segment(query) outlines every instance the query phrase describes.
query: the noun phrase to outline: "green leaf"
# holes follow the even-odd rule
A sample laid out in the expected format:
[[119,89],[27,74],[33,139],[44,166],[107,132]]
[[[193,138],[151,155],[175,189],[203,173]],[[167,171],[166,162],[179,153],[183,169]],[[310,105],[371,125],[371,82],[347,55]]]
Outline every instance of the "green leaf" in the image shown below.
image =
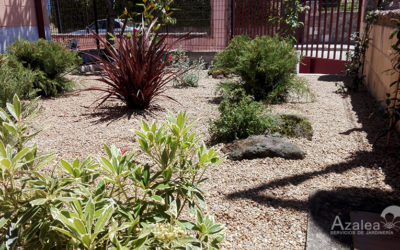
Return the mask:
[[80,219],[74,218],[73,220],[73,224],[76,231],[77,231],[81,234],[86,234],[87,232],[85,227],[83,223]]
[[215,234],[220,232],[225,229],[221,226],[223,225],[217,224],[215,224],[209,228],[208,233],[211,234]]
[[141,126],[144,131],[147,132],[150,130],[148,125],[143,119],[142,124],[142,126]]
[[86,204],[85,211],[86,218],[85,224],[86,222],[87,231],[90,233],[92,230],[92,226],[94,221],[95,205],[92,199],[90,198]]
[[81,240],[84,245],[89,249],[90,249],[91,243],[91,239],[90,235],[86,234],[84,234]]
[[20,120],[18,118],[19,118],[21,113],[21,103],[18,97],[19,96],[15,94],[13,98],[13,104],[15,113],[17,117],[18,117],[16,120]]
[[112,158],[112,153],[109,147],[105,144],[103,144],[103,146],[109,158]]
[[4,109],[0,108],[0,117],[2,121],[11,121],[11,117],[8,116],[8,115]]
[[115,170],[113,166],[110,161],[102,156],[100,156],[100,160],[101,166],[105,171],[111,174],[114,174],[115,172]]
[[172,187],[168,184],[159,184],[155,186],[152,188],[156,190],[159,189],[164,189]]
[[6,168],[6,169],[10,169],[11,165],[11,161],[7,159],[2,159],[1,161],[0,159],[0,164]]
[[168,164],[169,157],[168,159],[168,157],[169,155],[166,148],[164,148],[164,149],[161,156],[161,163],[164,169]]
[[7,224],[9,220],[4,218],[1,218],[0,221],[0,228],[2,228]]
[[12,164],[15,164],[23,157],[29,152],[29,148],[25,148],[23,149],[14,156],[12,160]]
[[8,112],[9,112],[12,116],[17,122],[19,119],[19,115],[18,117],[15,111],[14,106],[10,103],[8,103],[6,104]]
[[193,230],[196,226],[195,224],[189,221],[183,220],[178,220],[180,221],[176,221],[176,222],[180,227],[185,228],[189,230]]
[[57,227],[53,227],[55,226],[51,227],[51,229],[53,229],[63,234],[72,239],[76,238],[68,231],[64,229]]
[[6,152],[5,145],[4,145],[2,140],[0,140],[0,152],[2,157],[7,157]]
[[42,205],[48,201],[48,199],[46,198],[39,198],[41,199],[37,199],[30,202],[31,205],[34,206],[38,206]]
[[146,188],[148,187],[150,174],[150,165],[146,164],[143,170],[143,183]]
[[82,199],[81,198],[73,197],[57,197],[55,200],[61,201],[65,203],[70,202],[78,201]]
[[107,177],[103,177],[104,181],[115,184],[117,184],[117,182],[116,181],[112,179]]
[[17,129],[14,124],[6,122],[3,122],[2,126],[3,125],[7,130],[7,131],[15,136],[19,136],[18,135]]
[[69,173],[73,176],[74,176],[74,171],[72,166],[66,161],[62,159],[61,159],[59,163],[60,166]]
[[103,230],[104,230],[106,225],[111,217],[113,213],[114,209],[112,206],[109,206],[101,215],[99,219],[97,220],[94,231],[97,234]]
[[66,217],[57,209],[51,206],[50,211],[54,219],[58,220],[66,227],[71,230],[71,229],[76,231],[75,228],[74,224]]
[[164,203],[164,199],[161,197],[157,195],[153,195],[149,197],[156,201],[162,203]]
[[148,145],[147,141],[143,139],[139,138],[138,139],[139,143],[142,150],[147,153],[148,151],[149,146]]

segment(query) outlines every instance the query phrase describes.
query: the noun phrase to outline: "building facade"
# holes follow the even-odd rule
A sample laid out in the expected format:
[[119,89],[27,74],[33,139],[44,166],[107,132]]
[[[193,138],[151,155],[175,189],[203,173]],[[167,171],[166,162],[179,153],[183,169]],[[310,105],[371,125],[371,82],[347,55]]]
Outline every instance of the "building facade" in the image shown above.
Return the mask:
[[[41,37],[45,37],[47,39],[51,39],[47,7],[47,0],[0,0],[0,53],[5,52],[8,45],[12,43],[19,38],[25,39],[31,41],[37,40]],[[37,8],[41,5],[41,9]]]

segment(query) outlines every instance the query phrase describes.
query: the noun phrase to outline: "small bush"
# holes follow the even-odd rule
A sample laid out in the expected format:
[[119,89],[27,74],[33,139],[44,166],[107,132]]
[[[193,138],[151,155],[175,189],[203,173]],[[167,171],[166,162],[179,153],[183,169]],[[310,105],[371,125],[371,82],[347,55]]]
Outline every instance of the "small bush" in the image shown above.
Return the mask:
[[8,47],[8,53],[10,54],[25,67],[37,73],[37,76],[34,82],[34,88],[38,90],[38,94],[45,96],[56,96],[65,91],[71,90],[73,86],[73,82],[64,77],[65,74],[80,64],[81,60],[77,53],[64,48],[62,44],[41,39],[36,42],[32,42],[24,40],[18,40]]
[[[48,171],[48,164],[54,159],[53,155],[39,155],[35,144],[31,147],[24,145],[27,137],[32,137],[23,114],[27,111],[21,105],[19,99],[15,97],[13,103],[7,104],[7,110],[0,109],[0,119],[4,120],[0,125],[0,131],[7,131],[14,140],[0,140],[0,237],[1,249],[217,249],[224,238],[224,227],[216,223],[211,215],[206,214],[206,206],[203,192],[199,186],[205,179],[203,175],[207,168],[215,166],[223,161],[213,149],[207,149],[195,132],[190,131],[195,122],[188,120],[186,114],[169,115],[167,121],[161,125],[142,122],[140,131],[135,131],[140,149],[136,153],[104,145],[105,154],[96,158],[76,159],[71,162],[61,159],[58,164],[52,171]],[[136,157],[140,154],[146,156],[146,162]],[[23,144],[8,143],[18,141]],[[29,114],[25,119],[30,120]],[[47,165],[47,169],[42,168]]]
[[218,53],[215,58],[215,62],[214,69],[218,69],[230,71],[234,71],[235,66],[237,65],[238,61],[239,58],[246,49],[246,47],[248,44],[252,39],[246,35],[241,35],[239,36],[235,36],[231,41],[227,47],[221,52]]
[[0,107],[5,107],[6,103],[12,100],[13,96],[16,94],[24,99],[29,98],[35,96],[37,91],[35,91],[34,86],[35,81],[37,76],[37,72],[26,68],[12,56],[5,54],[0,55]]
[[298,138],[301,137],[306,138],[311,141],[313,134],[313,129],[311,124],[307,118],[302,116],[296,115],[280,114],[282,115],[279,115],[274,118],[275,120],[276,127],[275,129],[270,131],[270,133],[274,133],[278,132],[281,136],[286,137],[294,137]]
[[279,102],[286,101],[292,92],[297,95],[306,95],[307,98],[312,95],[307,82],[303,79],[295,77],[295,68],[298,62],[297,54],[291,42],[275,37],[258,37],[252,40],[245,36],[240,36],[234,38],[225,50],[216,56],[215,70],[228,68],[233,73],[241,77],[241,87],[245,89],[246,93],[253,96],[258,101],[263,100],[269,102]]
[[245,94],[244,90],[239,88],[223,95],[223,99],[219,106],[220,117],[214,121],[210,121],[210,128],[211,140],[214,142],[230,142],[237,139],[245,138],[251,135],[263,134],[267,130],[275,129],[274,121],[271,115],[266,114],[264,105],[255,101],[252,97]]
[[253,95],[256,100],[265,100],[272,102],[284,101],[289,92],[290,82],[294,77],[295,73],[295,68],[298,62],[298,58],[295,50],[292,44],[273,36],[273,38],[264,36],[260,38],[258,37],[249,42],[245,49],[238,59],[238,63],[234,68],[235,73],[239,75],[243,81],[243,87],[246,91],[246,93]]
[[180,75],[174,79],[173,83],[175,87],[181,88],[190,87],[197,87],[200,77],[201,72],[204,67],[204,62],[201,58],[192,62],[183,50],[179,50],[174,54],[169,56],[169,60],[171,60],[172,64],[171,66],[177,70]]

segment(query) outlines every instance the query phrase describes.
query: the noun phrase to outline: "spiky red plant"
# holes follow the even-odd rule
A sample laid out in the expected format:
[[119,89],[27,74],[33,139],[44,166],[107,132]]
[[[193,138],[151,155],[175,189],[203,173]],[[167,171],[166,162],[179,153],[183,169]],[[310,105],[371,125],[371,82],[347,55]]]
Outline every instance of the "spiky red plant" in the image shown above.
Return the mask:
[[127,35],[121,34],[115,37],[115,45],[111,45],[106,39],[96,35],[104,49],[104,57],[94,57],[98,61],[103,72],[103,76],[99,80],[105,83],[107,87],[93,87],[85,89],[105,92],[106,94],[99,99],[99,105],[110,99],[117,99],[123,101],[131,109],[145,109],[149,108],[154,98],[160,96],[164,93],[166,84],[179,74],[182,74],[168,68],[168,62],[167,58],[172,45],[167,45],[165,41],[167,36],[151,29],[156,24],[153,22],[148,29],[144,29],[131,35]]

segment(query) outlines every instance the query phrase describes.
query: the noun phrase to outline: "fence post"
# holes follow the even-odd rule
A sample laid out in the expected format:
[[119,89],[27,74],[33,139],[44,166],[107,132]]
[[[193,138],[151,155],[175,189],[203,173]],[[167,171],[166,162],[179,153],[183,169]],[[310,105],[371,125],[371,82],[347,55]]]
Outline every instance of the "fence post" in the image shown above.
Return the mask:
[[44,19],[42,5],[42,1],[40,0],[36,0],[34,1],[35,7],[36,16],[37,22],[38,32],[39,38],[47,39],[46,38],[45,34]]
[[55,0],[55,8],[57,21],[57,25],[58,31],[60,34],[63,33],[60,14],[59,4],[58,0]]
[[[95,17],[94,23],[95,25],[95,30],[97,35],[99,34],[98,23],[97,5],[97,1],[95,0],[93,0],[94,17]],[[99,39],[97,38],[96,37],[97,50],[99,51],[100,49]]]
[[231,31],[230,38],[232,39],[234,37],[234,33],[235,19],[234,21],[235,15],[235,0],[231,0],[231,9],[230,7],[231,11]]

